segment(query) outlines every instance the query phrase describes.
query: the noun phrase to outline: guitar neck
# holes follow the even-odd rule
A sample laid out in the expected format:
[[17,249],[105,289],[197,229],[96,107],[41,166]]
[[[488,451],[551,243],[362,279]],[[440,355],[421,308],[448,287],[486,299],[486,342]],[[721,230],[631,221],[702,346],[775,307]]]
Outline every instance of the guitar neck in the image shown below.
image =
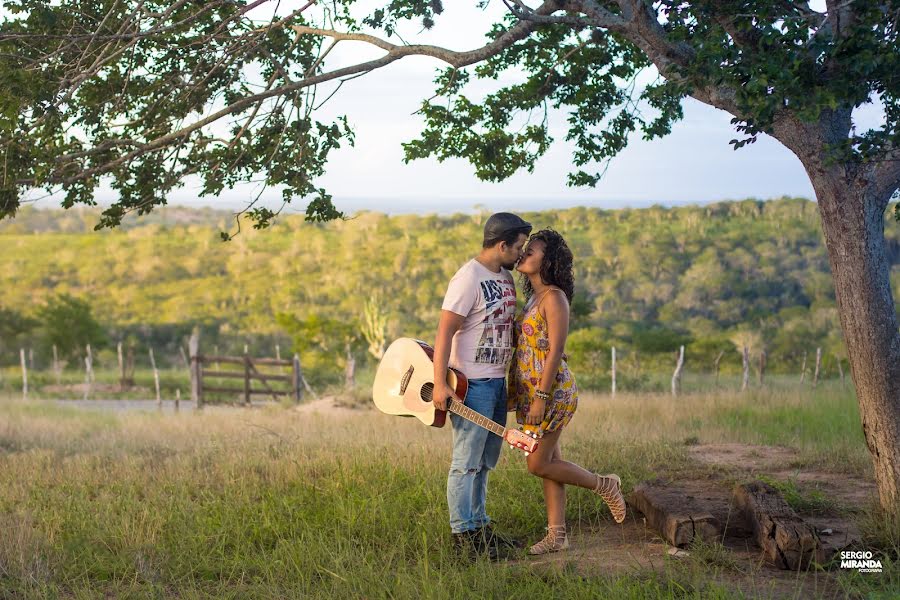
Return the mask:
[[452,400],[448,400],[448,410],[453,413],[490,431],[498,436],[503,437],[507,429],[491,419],[479,413],[459,402]]

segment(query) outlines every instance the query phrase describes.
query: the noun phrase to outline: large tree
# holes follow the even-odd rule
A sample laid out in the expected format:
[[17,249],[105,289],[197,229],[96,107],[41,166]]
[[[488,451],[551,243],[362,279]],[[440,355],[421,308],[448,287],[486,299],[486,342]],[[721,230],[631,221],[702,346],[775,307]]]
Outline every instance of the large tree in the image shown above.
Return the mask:
[[[444,9],[441,0],[392,0],[366,15],[356,14],[354,0],[309,1],[278,12],[276,1],[107,0],[7,1],[8,15],[0,27],[0,213],[12,215],[29,189],[64,193],[63,204],[92,203],[98,184],[107,180],[119,195],[99,225],[114,226],[129,211],[145,212],[164,202],[167,193],[190,176],[199,177],[204,195],[258,176],[281,189],[285,200],[304,198],[310,220],[338,217],[326,191],[314,186],[331,149],[353,138],[346,121],[320,123],[313,116],[323,97],[317,86],[369,72],[411,55],[429,56],[450,66],[437,75],[437,95],[423,102],[424,132],[404,147],[407,159],[465,157],[481,179],[500,180],[520,169],[530,169],[551,143],[546,115],[550,109],[567,113],[567,138],[575,147],[571,185],[595,185],[600,175],[589,167],[616,155],[634,131],[649,139],[668,134],[687,96],[731,113],[737,132],[736,149],[766,133],[795,153],[806,169],[816,193],[865,434],[872,455],[882,506],[895,511],[900,504],[900,337],[884,247],[884,214],[900,182],[900,55],[898,48],[899,1],[835,0],[822,4],[786,1],[503,0],[507,9],[501,22],[483,24],[488,42],[476,50],[460,51],[412,43],[396,34],[410,20],[427,28],[438,25]],[[330,70],[329,51],[343,40],[365,41],[384,51],[382,57]],[[470,78],[492,79],[504,73],[519,80],[479,99],[465,96]],[[854,110],[875,100],[883,109],[883,121],[874,129],[859,132],[854,126]],[[274,216],[268,208],[250,207],[249,214],[262,227]],[[649,85],[636,85],[638,73],[650,69],[660,76]],[[274,16],[261,24],[259,16],[267,7]]]

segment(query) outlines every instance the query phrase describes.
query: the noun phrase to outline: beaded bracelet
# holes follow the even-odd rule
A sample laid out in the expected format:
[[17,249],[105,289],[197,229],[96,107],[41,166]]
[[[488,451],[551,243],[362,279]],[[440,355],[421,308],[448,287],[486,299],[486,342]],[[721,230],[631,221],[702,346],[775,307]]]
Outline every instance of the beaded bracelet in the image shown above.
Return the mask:
[[535,397],[546,402],[550,399],[551,395],[549,392],[541,391],[543,390],[536,389],[535,392]]

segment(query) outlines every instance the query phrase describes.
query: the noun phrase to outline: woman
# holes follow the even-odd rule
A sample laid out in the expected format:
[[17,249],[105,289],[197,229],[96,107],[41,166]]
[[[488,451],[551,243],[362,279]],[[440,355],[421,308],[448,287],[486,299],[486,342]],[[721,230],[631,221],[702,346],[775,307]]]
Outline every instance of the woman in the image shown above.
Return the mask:
[[548,228],[532,235],[516,268],[523,275],[526,306],[516,320],[515,337],[516,349],[510,372],[509,403],[515,407],[518,422],[527,430],[542,436],[538,449],[526,459],[530,473],[542,478],[548,520],[547,535],[529,549],[529,554],[541,554],[563,550],[568,547],[565,520],[565,485],[575,485],[592,490],[604,499],[618,524],[624,521],[626,510],[619,477],[615,474],[599,475],[562,459],[559,443],[562,432],[577,408],[578,393],[575,381],[565,361],[564,348],[569,326],[569,308],[574,288],[571,252],[561,235]]

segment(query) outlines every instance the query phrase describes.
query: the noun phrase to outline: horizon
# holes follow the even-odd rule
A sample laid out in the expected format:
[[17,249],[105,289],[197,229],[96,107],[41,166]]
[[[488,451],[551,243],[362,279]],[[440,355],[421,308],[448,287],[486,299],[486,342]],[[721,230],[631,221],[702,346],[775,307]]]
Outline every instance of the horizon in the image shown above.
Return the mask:
[[[456,205],[449,209],[431,205],[406,210],[385,208],[384,202],[402,202],[403,199],[376,196],[345,198],[334,198],[335,205],[349,217],[363,213],[373,213],[394,216],[414,215],[419,216],[451,216],[455,214],[470,214],[507,211],[538,212],[578,209],[617,210],[631,209],[636,210],[658,207],[669,209],[692,207],[702,207],[720,203],[732,203],[748,201],[771,202],[786,199],[801,200],[816,203],[816,198],[802,195],[782,194],[777,196],[759,197],[750,195],[743,197],[727,197],[699,200],[639,200],[635,201],[617,200],[605,200],[591,204],[578,201],[574,199],[506,198],[434,198],[429,202]],[[151,214],[170,209],[205,210],[234,214],[242,206],[236,201],[227,201],[222,203],[175,203],[154,207]],[[79,212],[101,211],[108,207],[109,203],[99,202],[95,205],[85,205],[81,204],[66,208],[54,203],[24,203],[22,209],[29,208],[40,211]],[[280,216],[305,215],[305,210],[298,205],[286,205]],[[128,218],[138,220],[151,215],[132,215]],[[540,206],[540,202],[547,202],[547,206]],[[7,221],[14,221],[16,217],[12,216]]]

